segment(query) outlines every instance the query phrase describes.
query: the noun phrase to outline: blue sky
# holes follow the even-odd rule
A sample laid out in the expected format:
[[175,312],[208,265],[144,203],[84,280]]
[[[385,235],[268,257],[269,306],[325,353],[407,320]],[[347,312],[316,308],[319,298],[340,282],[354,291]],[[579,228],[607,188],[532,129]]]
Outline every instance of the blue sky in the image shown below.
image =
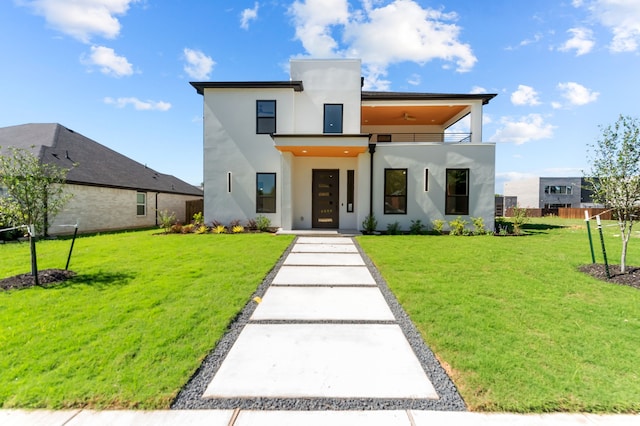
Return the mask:
[[533,176],[581,176],[588,168],[587,145],[595,143],[601,132],[599,126],[613,123],[620,114],[638,116],[640,61],[640,2],[636,0],[451,0],[447,1],[403,0],[190,1],[146,0],[5,0],[0,3],[0,127],[28,123],[57,122],[161,172],[171,174],[197,186],[202,180],[202,99],[187,82],[192,81],[288,80],[287,64],[290,58],[362,58],[366,89],[450,93],[498,93],[485,110],[484,141],[496,143],[496,191],[501,193],[504,180]]

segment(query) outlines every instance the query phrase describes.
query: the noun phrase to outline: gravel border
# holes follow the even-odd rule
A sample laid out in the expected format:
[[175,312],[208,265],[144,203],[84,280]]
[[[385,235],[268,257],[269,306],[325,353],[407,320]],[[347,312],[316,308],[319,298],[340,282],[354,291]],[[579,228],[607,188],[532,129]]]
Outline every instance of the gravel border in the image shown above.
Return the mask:
[[[213,398],[205,399],[201,398],[226,356],[256,308],[256,304],[252,299],[257,296],[263,296],[298,239],[297,236],[283,254],[272,270],[268,274],[240,313],[230,325],[228,330],[171,404],[171,409],[229,409],[262,410],[394,410],[402,409],[450,411],[466,411],[466,406],[453,383],[430,349],[426,345],[415,327],[388,287],[385,281],[355,239],[351,238],[376,282],[409,343],[440,398],[436,400],[428,399],[337,398]],[[272,323],[298,323],[301,321],[276,321]],[[355,323],[352,321],[329,321],[333,323]],[[264,323],[261,321],[251,321],[251,323]]]

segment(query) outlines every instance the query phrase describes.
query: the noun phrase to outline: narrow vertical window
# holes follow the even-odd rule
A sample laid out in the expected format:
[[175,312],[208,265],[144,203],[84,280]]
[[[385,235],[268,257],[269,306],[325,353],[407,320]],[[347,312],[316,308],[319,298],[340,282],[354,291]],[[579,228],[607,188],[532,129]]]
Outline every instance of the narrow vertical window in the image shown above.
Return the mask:
[[446,169],[446,193],[445,214],[450,215],[465,215],[469,214],[469,169]]
[[256,213],[276,213],[276,173],[257,173],[256,178]]
[[355,181],[355,175],[354,170],[347,170],[347,212],[354,212],[354,203]]
[[256,100],[256,134],[272,134],[276,133],[276,100]]
[[145,216],[146,214],[146,193],[144,192],[138,192],[137,195],[137,215],[140,216]]
[[324,133],[343,133],[343,104],[324,104]]
[[227,187],[228,193],[231,193],[232,191],[232,172],[229,171],[227,174]]
[[424,171],[424,191],[427,192],[429,191],[429,171],[430,170],[426,169]]
[[385,180],[384,187],[385,191],[384,196],[384,214],[407,214],[407,169],[385,169]]

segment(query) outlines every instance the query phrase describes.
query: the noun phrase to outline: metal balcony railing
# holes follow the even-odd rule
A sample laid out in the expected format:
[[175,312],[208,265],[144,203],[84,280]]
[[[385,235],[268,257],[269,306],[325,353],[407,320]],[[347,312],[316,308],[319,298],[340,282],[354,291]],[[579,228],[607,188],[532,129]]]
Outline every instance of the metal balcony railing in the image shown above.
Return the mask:
[[447,132],[443,133],[378,133],[372,135],[372,142],[384,143],[393,142],[421,142],[444,143],[467,143],[471,142],[471,133],[450,133]]

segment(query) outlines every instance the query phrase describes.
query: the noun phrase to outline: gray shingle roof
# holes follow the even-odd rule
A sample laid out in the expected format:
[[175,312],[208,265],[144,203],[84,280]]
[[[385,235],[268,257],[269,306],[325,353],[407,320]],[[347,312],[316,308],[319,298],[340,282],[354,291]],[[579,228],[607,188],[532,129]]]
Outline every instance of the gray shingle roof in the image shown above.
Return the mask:
[[203,191],[171,175],[160,173],[59,124],[27,124],[0,128],[0,145],[5,153],[8,146],[30,149],[39,156],[41,161],[69,169],[66,182],[76,184],[120,188],[198,196],[203,196]]

